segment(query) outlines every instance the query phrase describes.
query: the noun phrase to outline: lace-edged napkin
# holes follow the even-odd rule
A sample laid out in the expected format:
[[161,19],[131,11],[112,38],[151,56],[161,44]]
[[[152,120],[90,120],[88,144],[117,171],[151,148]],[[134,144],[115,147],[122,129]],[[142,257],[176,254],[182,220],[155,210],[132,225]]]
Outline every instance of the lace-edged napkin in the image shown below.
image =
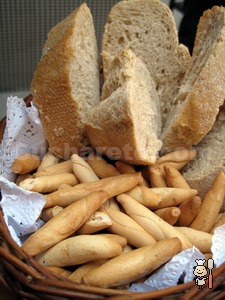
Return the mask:
[[14,183],[6,179],[0,174],[0,186],[2,198],[0,202],[1,207],[4,215],[4,219],[7,226],[13,239],[21,246],[26,238],[28,234],[35,232],[38,228],[44,224],[44,223],[39,217],[43,208],[45,203],[45,199],[43,195],[39,193],[27,191],[19,187]]
[[26,107],[24,100],[20,98],[11,96],[12,97],[8,97],[7,102],[6,125],[4,133],[3,138],[0,145],[0,174],[6,178],[11,181],[15,181],[16,175],[12,173],[11,168],[12,163],[17,156],[23,153],[30,153],[42,157],[46,153],[47,149],[47,143],[44,135],[37,108],[31,103],[31,107]]

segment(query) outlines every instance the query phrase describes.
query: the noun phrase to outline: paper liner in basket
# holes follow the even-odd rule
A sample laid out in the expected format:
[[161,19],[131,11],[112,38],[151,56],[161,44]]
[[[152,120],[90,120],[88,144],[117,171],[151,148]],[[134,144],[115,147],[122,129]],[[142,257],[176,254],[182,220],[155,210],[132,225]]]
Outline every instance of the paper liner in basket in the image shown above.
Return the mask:
[[31,103],[30,107],[26,107],[24,99],[10,96],[7,101],[6,126],[4,132],[3,138],[0,145],[0,174],[6,178],[11,181],[15,181],[16,175],[12,173],[11,168],[12,163],[16,157],[23,153],[30,153],[42,157],[46,153],[47,149],[47,143],[44,134],[42,126],[40,120],[38,111],[36,107]]
[[2,197],[0,204],[2,208],[5,222],[8,228],[13,239],[21,246],[23,242],[25,236],[37,230],[44,223],[39,217],[44,206],[45,202],[44,196],[38,193],[34,192],[27,191],[19,187],[14,183],[9,181],[0,174],[0,186]]

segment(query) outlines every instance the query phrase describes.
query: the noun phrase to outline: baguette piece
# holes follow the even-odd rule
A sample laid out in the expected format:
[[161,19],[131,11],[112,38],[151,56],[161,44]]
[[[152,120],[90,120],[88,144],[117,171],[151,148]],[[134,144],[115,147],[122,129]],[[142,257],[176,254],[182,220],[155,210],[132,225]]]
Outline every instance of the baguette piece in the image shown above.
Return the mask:
[[40,164],[41,161],[39,156],[28,153],[24,153],[20,155],[13,161],[11,168],[13,173],[14,172],[16,174],[26,174],[31,172],[37,169]]
[[128,78],[122,86],[118,88],[106,99],[98,104],[91,112],[86,126],[87,132],[91,142],[92,147],[96,149],[96,151],[114,159],[118,159],[133,164],[153,164],[156,160],[158,156],[158,152],[162,145],[161,141],[157,138],[157,127],[155,123],[155,113],[150,104],[150,96],[147,88],[139,85],[139,83],[132,78]]
[[58,174],[48,175],[38,177],[36,178],[28,178],[20,182],[19,186],[24,189],[31,191],[42,193],[50,193],[55,191],[59,188],[61,184],[67,184],[70,186],[74,186],[78,184],[79,182],[77,178],[74,174],[70,173],[62,173]]
[[49,148],[52,154],[65,159],[69,159],[72,153],[81,152],[82,148],[89,145],[89,141],[84,131],[84,125],[90,110],[100,101],[99,82],[99,58],[93,21],[91,13],[85,2],[50,31],[43,50],[43,54],[35,72],[32,82],[32,90],[33,100],[39,110],[42,124],[50,147]]
[[108,237],[96,234],[97,235],[90,235],[79,235],[68,238],[58,243],[46,251],[36,256],[35,258],[41,265],[46,266],[52,266],[61,267],[77,265],[91,261],[95,260],[111,258],[118,255],[122,253],[122,248],[120,244],[116,241]]
[[100,266],[92,270],[83,276],[83,282],[88,285],[92,286],[103,287],[105,288],[119,286],[123,284],[130,283],[144,276],[149,274],[158,268],[172,258],[176,254],[181,251],[181,244],[178,238],[170,238],[158,242],[154,245],[146,246],[133,250],[129,252],[123,253],[109,260]]
[[97,191],[99,192],[94,192],[87,196],[71,204],[64,209],[31,235],[28,238],[22,245],[23,250],[27,252],[29,255],[34,256],[48,249],[70,236],[84,224],[96,210],[97,210],[105,203],[108,198],[108,194],[104,191]]
[[205,11],[199,22],[193,51],[192,62],[190,67],[186,74],[177,97],[177,105],[171,111],[168,117],[166,125],[162,134],[163,145],[164,151],[170,151],[178,147],[189,147],[198,144],[211,129],[216,119],[220,106],[224,103],[225,95],[225,41],[225,8],[215,6],[210,10]]
[[202,231],[198,230],[188,227],[181,227],[177,226],[176,229],[177,230],[189,238],[193,245],[194,246],[201,252],[205,254],[211,252],[212,242],[212,237],[213,235],[207,232]]
[[124,0],[113,6],[108,16],[104,29],[102,43],[102,56],[104,79],[106,80],[109,73],[113,59],[122,49],[130,49],[139,57],[143,60],[155,82],[160,98],[162,110],[163,122],[165,121],[167,114],[170,109],[179,86],[190,60],[190,55],[187,48],[183,45],[179,45],[177,31],[175,21],[172,13],[168,6],[157,0],[134,0],[130,1]]
[[[224,151],[225,143],[225,110],[222,108],[212,129],[197,146],[198,154],[196,159],[192,161],[183,169],[182,174],[185,179],[188,183],[193,189],[197,189],[202,200],[211,187],[216,176],[220,171],[225,172],[225,155]],[[225,200],[223,206],[221,210],[225,212]]]
[[177,231],[174,226],[171,225],[159,217],[146,207],[129,196],[125,194],[120,194],[122,195],[117,196],[117,201],[121,204],[127,215],[133,219],[140,225],[158,241],[167,238],[178,237],[182,244],[182,250],[188,249],[192,246],[191,242],[184,236]]
[[148,245],[152,245],[156,243],[156,241],[153,237],[152,235],[147,232],[136,222],[130,217],[124,213],[111,208],[106,206],[101,206],[100,210],[105,213],[108,214],[112,221],[112,225],[108,226],[107,230],[112,233],[123,236],[123,237],[127,238],[128,243],[133,246],[137,248],[142,247]]

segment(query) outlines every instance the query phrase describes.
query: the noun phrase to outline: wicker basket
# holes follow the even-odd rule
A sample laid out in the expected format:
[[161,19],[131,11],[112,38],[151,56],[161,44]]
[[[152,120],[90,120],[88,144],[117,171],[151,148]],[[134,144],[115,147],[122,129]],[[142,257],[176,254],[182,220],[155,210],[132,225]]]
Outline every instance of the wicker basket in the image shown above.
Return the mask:
[[[0,209],[0,257],[1,263],[0,268],[2,280],[9,289],[20,299],[74,299],[106,299],[121,300],[168,299],[179,299],[186,300],[190,299],[194,300],[201,299],[225,299],[225,263],[213,271],[213,288],[198,289],[194,281],[184,284],[179,284],[173,287],[161,290],[151,292],[137,293],[129,292],[125,290],[107,289],[92,287],[79,284],[65,278],[57,276],[49,271],[22,250],[11,237],[4,220],[2,211]],[[5,118],[0,122],[0,141],[5,125]],[[31,98],[29,95],[24,101],[28,104]]]

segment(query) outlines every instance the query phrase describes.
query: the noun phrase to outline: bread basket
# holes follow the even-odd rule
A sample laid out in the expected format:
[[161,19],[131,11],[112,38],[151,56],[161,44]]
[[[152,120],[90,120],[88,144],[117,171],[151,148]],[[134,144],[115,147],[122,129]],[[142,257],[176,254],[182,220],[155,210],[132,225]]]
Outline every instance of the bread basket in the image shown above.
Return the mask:
[[[129,292],[126,290],[110,289],[98,288],[75,283],[75,282],[65,278],[57,276],[42,266],[30,256],[25,253],[16,243],[11,237],[4,220],[2,211],[0,209],[0,261],[1,281],[4,282],[5,286],[20,299],[113,299],[117,300],[136,299],[140,300],[149,299],[181,299],[185,300],[190,299],[225,299],[225,263],[213,270],[213,288],[198,289],[194,281],[161,290],[140,293],[134,292]],[[6,121],[4,117],[0,124],[0,138],[1,140]],[[33,97],[29,96],[24,99],[27,105]]]

